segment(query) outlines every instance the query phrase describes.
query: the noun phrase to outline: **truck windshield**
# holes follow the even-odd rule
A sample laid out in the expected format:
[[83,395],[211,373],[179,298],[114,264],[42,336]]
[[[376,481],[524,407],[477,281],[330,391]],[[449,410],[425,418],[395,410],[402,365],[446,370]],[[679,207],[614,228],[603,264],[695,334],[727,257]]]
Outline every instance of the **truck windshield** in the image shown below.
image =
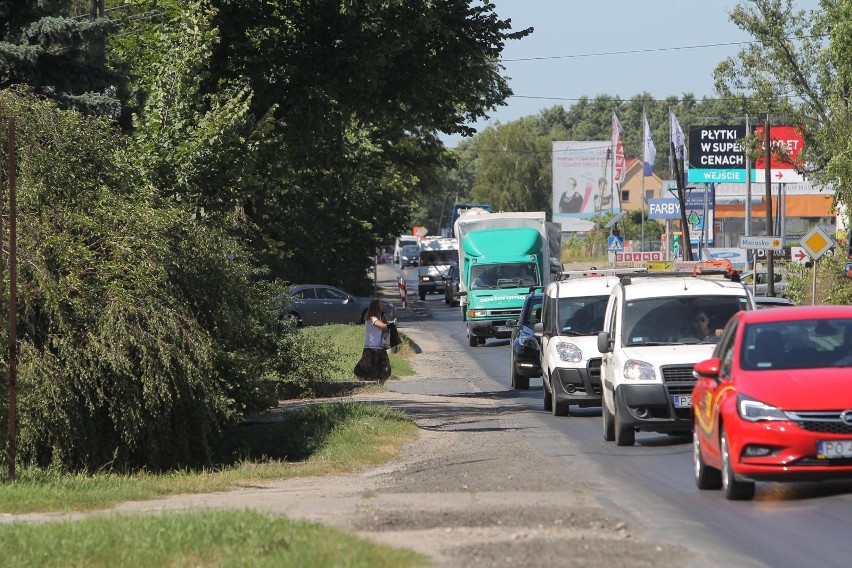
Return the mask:
[[716,343],[720,338],[722,329],[733,314],[742,309],[747,309],[747,301],[746,297],[730,296],[703,296],[699,297],[653,298],[629,301],[625,303],[624,312],[623,344],[627,346],[638,345],[697,343]]
[[422,250],[420,253],[420,262],[421,266],[426,266],[431,265],[442,266],[451,264],[454,262],[458,262],[459,254],[457,250]]
[[535,263],[510,263],[504,264],[472,265],[471,271],[472,290],[526,287],[537,286],[540,284]]

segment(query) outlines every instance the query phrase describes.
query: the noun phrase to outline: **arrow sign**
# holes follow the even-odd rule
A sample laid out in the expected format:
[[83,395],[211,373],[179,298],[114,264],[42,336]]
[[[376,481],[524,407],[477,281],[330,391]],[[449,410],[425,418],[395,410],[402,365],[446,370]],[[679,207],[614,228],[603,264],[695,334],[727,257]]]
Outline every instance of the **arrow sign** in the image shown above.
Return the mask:
[[794,259],[800,262],[804,262],[807,257],[807,255],[803,249],[801,249],[797,251],[795,255],[792,255]]

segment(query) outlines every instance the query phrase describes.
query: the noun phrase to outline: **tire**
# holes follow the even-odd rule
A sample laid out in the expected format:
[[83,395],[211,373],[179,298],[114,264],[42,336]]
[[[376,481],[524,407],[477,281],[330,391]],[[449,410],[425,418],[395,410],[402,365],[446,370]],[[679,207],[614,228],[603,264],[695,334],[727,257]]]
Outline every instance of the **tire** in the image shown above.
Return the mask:
[[552,411],[553,400],[552,393],[548,389],[549,384],[545,376],[543,374],[543,407],[545,411],[550,412]]
[[518,372],[515,362],[514,351],[510,357],[510,367],[511,385],[514,389],[521,390],[529,390],[529,378],[521,376]]
[[751,500],[755,492],[755,482],[746,482],[737,480],[733,471],[731,463],[730,447],[726,432],[722,429],[720,442],[721,450],[721,464],[722,468],[721,477],[721,484],[725,497],[729,500]]
[[424,291],[419,291],[419,297],[421,301],[425,301],[426,297],[426,292]]
[[295,312],[289,312],[282,315],[280,320],[286,322],[290,322],[296,327],[302,327],[303,323],[301,318],[299,314]]
[[603,402],[601,411],[602,415],[604,441],[611,442],[615,440],[615,431],[613,414],[607,408],[605,403]]
[[721,472],[716,468],[706,465],[701,455],[700,444],[700,436],[697,430],[698,426],[696,423],[693,433],[693,470],[695,482],[698,489],[705,490],[716,490],[721,488],[722,484]]
[[475,347],[479,344],[477,336],[469,335],[469,346],[471,347]]
[[617,407],[616,406],[614,414],[614,439],[617,446],[633,446],[635,443],[635,431],[633,427],[626,426],[622,424]]
[[555,388],[552,382],[550,384],[551,388],[552,398],[551,411],[553,416],[567,416],[569,413],[569,405],[564,402],[560,402],[555,394]]

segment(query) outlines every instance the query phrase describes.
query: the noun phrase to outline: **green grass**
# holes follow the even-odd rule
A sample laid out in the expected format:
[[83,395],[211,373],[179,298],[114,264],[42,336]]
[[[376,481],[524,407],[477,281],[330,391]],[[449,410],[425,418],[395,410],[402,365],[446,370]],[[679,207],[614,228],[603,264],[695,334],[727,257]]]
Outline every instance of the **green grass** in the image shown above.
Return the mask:
[[403,446],[416,437],[417,427],[405,414],[380,405],[340,402],[328,404],[309,405],[278,420],[269,417],[238,427],[227,440],[226,455],[238,457],[236,464],[203,471],[181,471],[164,474],[140,473],[130,475],[107,473],[91,476],[66,474],[41,470],[22,470],[17,482],[0,484],[0,513],[59,512],[103,509],[127,500],[145,500],[173,494],[225,491],[267,480],[322,475],[350,471],[388,461],[398,454]]
[[[300,333],[307,334],[324,345],[329,345],[337,349],[340,355],[334,365],[338,374],[332,378],[343,381],[353,379],[352,371],[361,356],[364,340],[364,326],[353,324],[333,324],[321,326],[307,327],[300,329]],[[413,375],[414,371],[409,361],[413,351],[409,339],[401,332],[403,343],[396,352],[389,352],[392,371],[392,378]]]
[[0,547],[3,565],[20,568],[85,566],[90,567],[130,566],[137,567],[180,567],[227,566],[323,568],[330,566],[363,567],[411,567],[427,565],[426,559],[413,552],[375,544],[341,531],[303,522],[296,522],[268,514],[248,511],[206,511],[202,513],[177,513],[135,516],[100,516],[78,521],[31,524],[17,523],[0,527]]

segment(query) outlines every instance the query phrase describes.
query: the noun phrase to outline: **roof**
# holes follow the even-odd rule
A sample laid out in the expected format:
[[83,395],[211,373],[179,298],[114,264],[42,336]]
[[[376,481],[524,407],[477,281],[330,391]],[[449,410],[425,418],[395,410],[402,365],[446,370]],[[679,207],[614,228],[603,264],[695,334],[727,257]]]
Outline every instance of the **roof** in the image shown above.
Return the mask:
[[556,297],[560,298],[588,296],[593,295],[609,295],[614,285],[619,282],[619,278],[615,276],[590,276],[588,277],[573,278],[548,284],[545,290],[545,294],[549,297]]
[[742,283],[732,281],[725,279],[719,279],[696,277],[691,276],[654,278],[637,276],[633,276],[630,283],[623,286],[625,293],[625,298],[630,299],[687,296],[714,295],[748,296],[748,292]]
[[747,324],[756,323],[763,323],[779,321],[788,321],[806,319],[852,318],[852,306],[848,305],[819,305],[815,306],[801,306],[781,307],[770,309],[758,310],[742,313],[743,322]]

